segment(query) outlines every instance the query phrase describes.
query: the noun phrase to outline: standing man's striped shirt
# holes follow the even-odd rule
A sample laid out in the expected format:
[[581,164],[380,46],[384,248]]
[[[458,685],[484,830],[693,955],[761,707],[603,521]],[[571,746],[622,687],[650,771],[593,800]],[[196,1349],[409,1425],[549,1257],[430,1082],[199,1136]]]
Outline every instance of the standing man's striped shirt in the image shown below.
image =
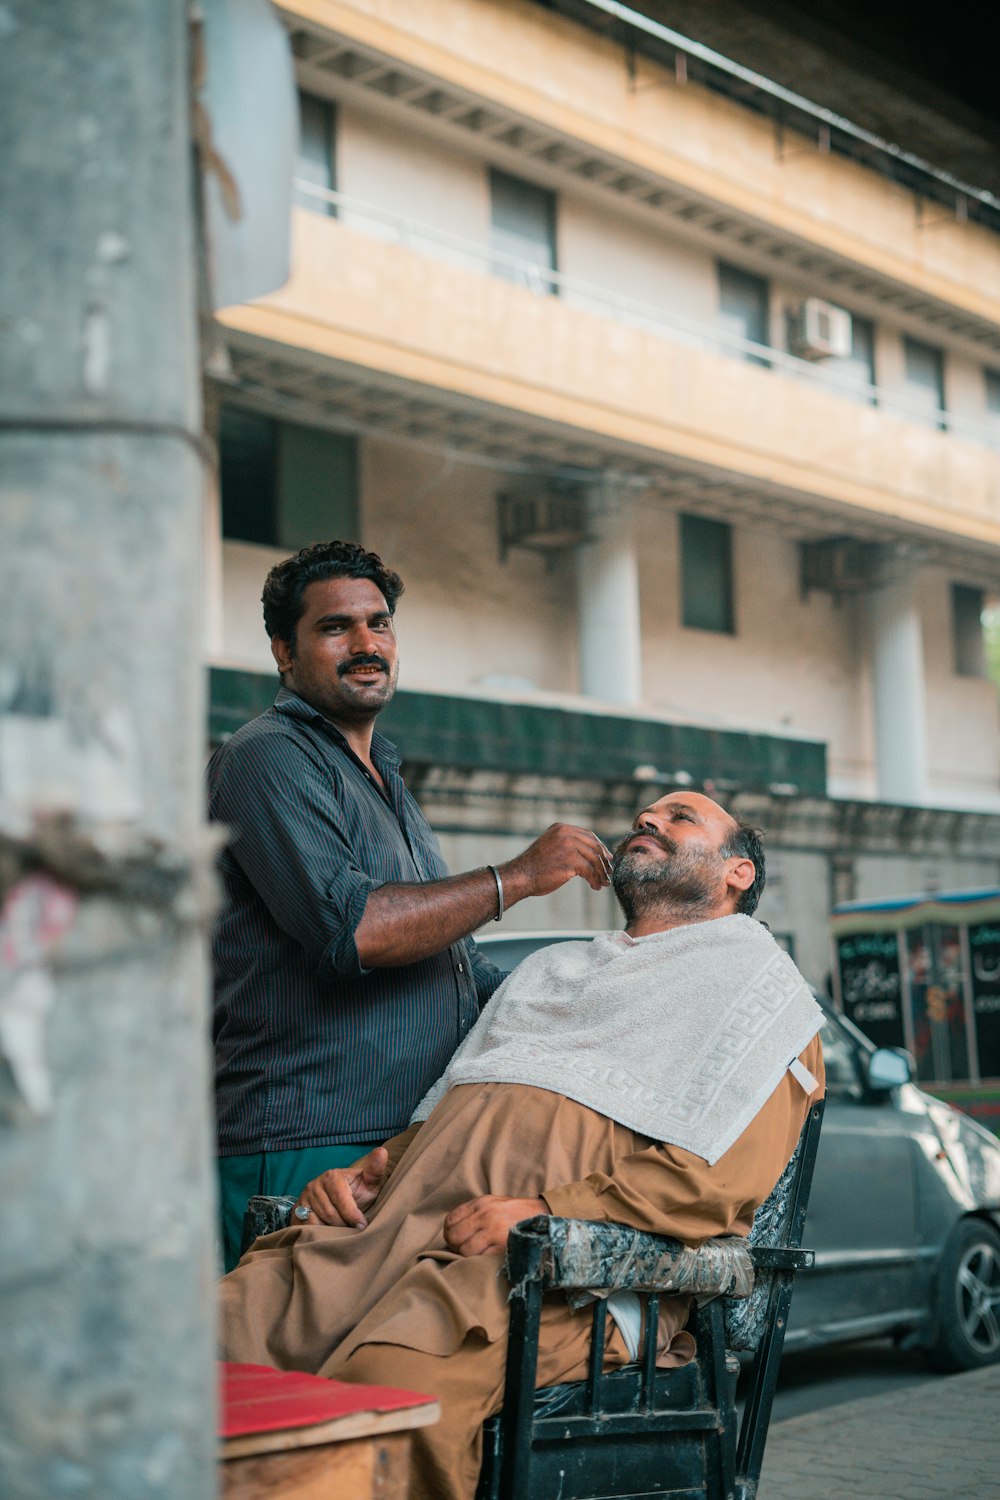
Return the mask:
[[282,688],[272,708],[242,728],[214,754],[209,770],[210,818],[230,826],[232,836],[221,862],[227,902],[214,935],[218,1147],[221,1156],[386,1139],[406,1126],[412,1109],[441,1072],[502,976],[467,939],[410,966],[366,971],[359,962],[354,936],[370,891],[388,883],[416,883],[448,876],[436,839],[399,775],[399,752],[376,731],[371,753],[386,786],[384,795],[334,725],[295,693]]

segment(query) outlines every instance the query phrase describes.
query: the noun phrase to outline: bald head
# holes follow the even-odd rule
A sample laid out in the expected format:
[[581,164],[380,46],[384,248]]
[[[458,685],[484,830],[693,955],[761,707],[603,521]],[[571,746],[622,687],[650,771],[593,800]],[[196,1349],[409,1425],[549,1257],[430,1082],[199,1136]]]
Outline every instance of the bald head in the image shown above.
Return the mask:
[[666,795],[640,811],[635,820],[636,824],[648,814],[654,817],[668,818],[681,811],[687,811],[707,830],[712,830],[721,835],[727,835],[737,828],[736,820],[718,803],[708,796],[698,792],[678,791]]

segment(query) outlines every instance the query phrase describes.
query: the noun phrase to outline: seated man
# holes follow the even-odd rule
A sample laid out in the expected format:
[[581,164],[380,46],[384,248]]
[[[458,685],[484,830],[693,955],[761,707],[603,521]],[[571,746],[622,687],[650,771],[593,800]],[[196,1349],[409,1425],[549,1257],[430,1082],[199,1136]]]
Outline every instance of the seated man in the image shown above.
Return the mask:
[[[628,925],[624,931],[548,947],[525,961],[502,984],[405,1131],[349,1168],[323,1173],[300,1195],[296,1226],[260,1240],[221,1285],[223,1357],[361,1382],[409,1387],[441,1397],[442,1421],[415,1434],[413,1494],[416,1500],[468,1500],[477,1485],[482,1420],[502,1405],[508,1288],[500,1270],[510,1226],[539,1213],[621,1223],[695,1244],[719,1234],[745,1233],[793,1152],[811,1099],[821,1091],[820,1010],[790,959],[751,915],[764,884],[760,837],[702,794],[673,793],[644,810],[615,852],[613,882]],[[542,1309],[539,1384],[583,1378],[590,1318],[553,1294]],[[685,1364],[693,1355],[685,1297],[661,1303],[660,1364]],[[608,1368],[630,1358],[619,1332],[607,1340]]]

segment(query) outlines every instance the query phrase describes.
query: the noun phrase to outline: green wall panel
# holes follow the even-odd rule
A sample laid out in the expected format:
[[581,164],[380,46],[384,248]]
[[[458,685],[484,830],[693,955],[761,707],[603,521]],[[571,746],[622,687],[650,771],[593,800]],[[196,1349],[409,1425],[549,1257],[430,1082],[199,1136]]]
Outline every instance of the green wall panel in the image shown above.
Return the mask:
[[[407,763],[611,780],[631,780],[636,767],[649,765],[668,775],[685,770],[697,783],[709,779],[732,782],[744,789],[763,790],[776,783],[794,787],[800,795],[826,796],[826,753],[824,743],[617,716],[608,716],[522,703],[515,704],[401,690],[379,720],[379,728],[397,743]],[[279,685],[277,676],[210,668],[210,736],[214,742],[272,704]]]

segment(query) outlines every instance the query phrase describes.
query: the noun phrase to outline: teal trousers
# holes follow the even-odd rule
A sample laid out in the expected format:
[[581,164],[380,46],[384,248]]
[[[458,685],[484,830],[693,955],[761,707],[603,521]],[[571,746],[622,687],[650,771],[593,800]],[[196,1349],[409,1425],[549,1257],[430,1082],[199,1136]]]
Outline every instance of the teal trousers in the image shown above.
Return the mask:
[[348,1166],[382,1142],[375,1141],[341,1146],[320,1146],[295,1150],[256,1153],[218,1158],[219,1198],[221,1221],[221,1240],[224,1269],[228,1274],[238,1263],[243,1219],[248,1199],[253,1195],[298,1196],[307,1183],[327,1169]]

